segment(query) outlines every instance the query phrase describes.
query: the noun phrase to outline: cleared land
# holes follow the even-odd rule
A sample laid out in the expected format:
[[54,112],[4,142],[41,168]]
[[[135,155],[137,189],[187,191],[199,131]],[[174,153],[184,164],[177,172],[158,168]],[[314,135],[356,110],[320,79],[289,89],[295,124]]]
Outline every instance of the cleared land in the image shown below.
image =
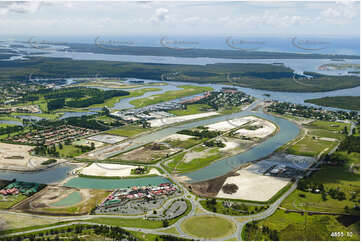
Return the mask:
[[[131,170],[137,168],[136,166],[124,165],[115,164],[103,163],[94,163],[89,166],[80,170],[79,174],[91,176],[113,177],[120,177],[133,176],[137,176],[135,175],[131,175]],[[147,175],[160,175],[160,174],[157,169],[152,168]]]
[[210,87],[206,87],[187,85],[181,85],[183,86],[178,86],[178,88],[182,88],[182,90],[168,91],[162,94],[153,95],[149,97],[133,100],[129,103],[131,104],[138,108],[158,103],[163,102],[169,101],[175,99],[189,96],[197,94],[208,91],[212,91],[214,89]]
[[205,126],[211,131],[228,131],[242,126],[249,122],[259,120],[258,118],[251,116],[247,117],[242,117],[229,120],[216,123],[209,125]]
[[208,112],[204,113],[190,115],[180,116],[166,118],[151,120],[149,121],[151,125],[151,127],[161,127],[163,126],[181,122],[189,121],[191,120],[198,119],[217,115],[220,113],[214,112]]
[[[47,188],[35,195],[19,206],[16,207],[17,210],[26,211],[26,212],[42,214],[62,214],[67,215],[72,214],[86,214],[106,197],[110,193],[106,191],[87,189],[78,189],[66,187],[48,186]],[[73,195],[80,195],[81,198],[78,197]]]
[[250,124],[240,128],[240,129],[235,132],[237,135],[244,136],[252,138],[264,138],[269,135],[273,133],[276,129],[278,127],[272,123],[265,120],[260,119],[260,120],[255,121]]
[[21,145],[10,144],[4,143],[0,143],[0,169],[10,169],[19,170],[32,169],[36,168],[41,167],[41,163],[49,159],[47,158],[43,158],[30,155],[29,152],[34,148],[33,146]]
[[265,176],[254,173],[247,170],[238,171],[236,176],[231,176],[226,179],[223,186],[227,184],[234,184],[238,187],[237,191],[231,194],[224,193],[222,188],[217,195],[218,198],[225,198],[247,200],[265,202],[272,198],[275,194],[289,183],[290,179],[286,178],[282,178],[269,176]]
[[128,138],[120,136],[119,136],[107,134],[100,134],[86,138],[89,140],[101,142],[111,144],[117,143],[126,139]]
[[139,148],[123,153],[112,158],[112,159],[117,160],[127,161],[139,163],[151,163],[157,161],[157,160],[165,158],[181,150],[181,149],[177,148],[173,148],[163,144],[159,143],[151,143],[143,146]]
[[121,136],[132,137],[139,134],[150,131],[152,129],[146,129],[141,127],[141,126],[132,125],[128,125],[123,127],[115,129],[113,129],[105,132],[107,133]]

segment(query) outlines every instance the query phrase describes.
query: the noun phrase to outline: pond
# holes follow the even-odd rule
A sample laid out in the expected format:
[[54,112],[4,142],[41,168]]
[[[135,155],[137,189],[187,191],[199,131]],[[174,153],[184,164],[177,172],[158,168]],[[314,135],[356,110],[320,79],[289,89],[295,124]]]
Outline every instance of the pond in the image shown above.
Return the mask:
[[75,168],[75,166],[65,165],[61,165],[39,171],[29,172],[6,171],[4,171],[0,170],[0,179],[9,180],[15,179],[21,181],[37,183],[46,184],[50,184],[58,182],[64,180],[67,176],[70,171]]
[[14,125],[23,126],[22,122],[10,120],[0,120],[0,124],[5,124]]
[[82,201],[82,197],[80,193],[81,192],[75,191],[64,198],[56,202],[51,204],[51,206],[59,207],[70,206],[74,205],[81,202]]

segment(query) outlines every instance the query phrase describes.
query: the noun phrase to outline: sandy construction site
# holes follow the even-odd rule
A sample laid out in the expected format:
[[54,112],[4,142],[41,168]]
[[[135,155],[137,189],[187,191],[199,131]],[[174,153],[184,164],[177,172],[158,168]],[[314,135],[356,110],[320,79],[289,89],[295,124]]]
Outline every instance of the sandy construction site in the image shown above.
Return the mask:
[[103,143],[114,144],[124,140],[128,138],[127,137],[119,136],[108,134],[100,134],[86,138],[89,140],[101,142]]
[[185,141],[189,139],[194,138],[194,136],[187,135],[181,134],[174,134],[170,135],[158,141],[160,142],[168,140],[176,140]]
[[33,149],[33,146],[0,143],[0,169],[23,170],[35,169],[41,167],[41,163],[49,159],[47,158],[37,157],[29,154],[29,151]]
[[206,126],[211,131],[228,131],[246,124],[247,123],[258,120],[259,119],[253,116],[248,116],[246,117],[242,117],[229,120],[216,123]]
[[[123,165],[118,164],[102,163],[94,163],[89,166],[80,170],[78,174],[93,176],[115,177],[116,177],[137,176],[135,175],[131,175],[131,170],[137,168],[137,166]],[[157,169],[153,168],[152,168],[147,175],[160,175],[159,171]]]
[[188,121],[203,118],[217,115],[220,113],[214,112],[205,112],[207,113],[202,113],[198,114],[181,116],[171,117],[159,119],[150,120],[151,127],[160,127],[176,123]]
[[[237,135],[244,136],[252,138],[264,138],[270,135],[274,132],[276,131],[277,127],[272,123],[268,121],[261,119],[257,119],[249,125],[246,125],[250,127],[248,128],[244,128],[242,127],[238,130],[236,132]],[[252,129],[252,128],[256,128],[257,129]]]
[[223,185],[223,187],[227,184],[234,184],[238,186],[238,189],[235,193],[231,194],[224,193],[224,192],[221,188],[216,197],[220,198],[239,199],[245,200],[265,202],[272,198],[275,194],[289,183],[290,179],[286,178],[282,178],[269,176],[265,176],[251,172],[246,169],[242,169],[242,170],[235,172],[240,175],[235,176],[231,176],[227,178]]

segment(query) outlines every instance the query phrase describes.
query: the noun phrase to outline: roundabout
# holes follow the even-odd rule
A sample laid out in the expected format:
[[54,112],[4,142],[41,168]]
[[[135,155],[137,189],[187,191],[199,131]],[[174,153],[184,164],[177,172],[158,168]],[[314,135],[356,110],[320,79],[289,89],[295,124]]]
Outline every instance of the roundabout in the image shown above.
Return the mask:
[[200,215],[198,216],[193,216],[186,219],[181,223],[180,227],[183,232],[191,236],[204,239],[214,239],[227,237],[235,233],[237,228],[235,224],[231,221],[225,218],[219,216],[211,215]]

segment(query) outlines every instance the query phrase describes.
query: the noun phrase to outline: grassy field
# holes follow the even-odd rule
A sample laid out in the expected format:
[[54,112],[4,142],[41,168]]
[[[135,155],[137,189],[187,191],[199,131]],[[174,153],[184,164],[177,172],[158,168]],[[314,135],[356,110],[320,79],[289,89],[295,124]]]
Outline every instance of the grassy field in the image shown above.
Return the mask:
[[[347,227],[343,225],[338,221],[336,216],[324,215],[303,215],[296,213],[286,213],[281,210],[277,210],[274,214],[266,219],[259,222],[258,226],[266,226],[271,229],[279,231],[280,240],[296,240],[300,241],[309,240],[317,241],[340,240],[359,240],[359,223],[356,223]],[[261,231],[256,231],[256,233],[252,233],[253,239],[256,240],[269,240],[269,238],[264,238]],[[344,232],[344,237],[331,237],[331,232]]]
[[[345,213],[345,206],[352,208],[358,204],[357,199],[359,197],[360,183],[360,178],[359,174],[350,172],[349,163],[344,166],[322,166],[321,169],[312,174],[312,176],[306,179],[312,183],[323,184],[325,191],[332,189],[337,189],[337,190],[345,193],[347,199],[341,200],[333,199],[331,196],[327,195],[326,200],[322,198],[322,195],[318,193],[304,192],[298,189],[294,192],[280,205],[289,209],[303,209],[313,211],[315,211]],[[359,154],[352,153],[348,155],[353,159],[357,159]],[[359,213],[359,211],[350,210],[348,213]],[[358,160],[358,165],[360,161]]]
[[201,139],[191,138],[183,141],[181,140],[169,140],[163,141],[169,144],[173,147],[178,147],[186,149],[190,148],[195,145],[199,144],[205,141],[207,139]]
[[199,169],[208,165],[214,161],[223,157],[223,155],[222,154],[218,152],[218,148],[215,148],[209,149],[209,151],[204,154],[204,157],[201,157],[195,158],[188,162],[184,162],[184,158],[186,154],[191,152],[193,151],[200,152],[204,151],[204,147],[198,146],[196,147],[190,151],[185,152],[178,154],[173,157],[172,161],[167,164],[167,166],[172,172],[176,167],[176,172],[183,173],[193,171]]
[[353,110],[360,110],[360,96],[338,96],[334,97],[327,97],[321,98],[304,100],[306,102],[314,104],[321,106],[331,107],[338,108]]
[[187,109],[183,110],[182,109],[176,110],[172,110],[168,112],[178,116],[189,115],[202,113],[208,111],[206,110],[211,108],[209,105],[205,104],[190,104],[192,105],[187,105]]
[[194,216],[187,219],[181,224],[181,227],[184,232],[199,238],[212,239],[217,238],[221,238],[230,235],[236,231],[236,226],[230,221],[221,217],[205,215],[198,216]]
[[287,148],[286,152],[291,154],[308,156],[312,156],[316,157],[318,155],[322,152],[324,153],[331,150],[334,147],[346,136],[343,133],[344,127],[349,128],[349,124],[340,123],[323,121],[315,121],[310,124],[304,124],[303,126],[307,133],[304,138],[292,146]]
[[209,211],[223,214],[228,215],[234,215],[236,216],[253,214],[258,213],[262,211],[267,207],[265,206],[254,206],[244,205],[238,208],[237,209],[237,210],[229,208],[224,207],[223,202],[225,201],[223,200],[216,200],[216,204],[214,205],[214,209],[210,208],[212,207],[207,206],[207,201],[205,200],[201,200],[200,203],[204,209],[208,210]]
[[30,226],[44,225],[48,225],[54,223],[58,221],[57,219],[46,218],[36,217],[32,217],[24,215],[18,214],[2,214],[0,211],[0,216],[2,220],[5,224],[4,225],[3,230],[10,230],[27,227]]
[[118,135],[120,136],[133,137],[134,136],[142,133],[151,131],[151,129],[149,128],[146,129],[136,125],[129,125],[114,129],[111,130],[105,132],[107,133],[110,134]]
[[75,145],[63,145],[63,148],[61,149],[60,150],[58,144],[56,147],[56,151],[59,152],[60,157],[74,157],[79,155],[82,154],[81,149],[76,147]]
[[5,209],[10,208],[16,204],[22,201],[27,198],[27,196],[20,194],[16,195],[6,196],[0,195],[0,209]]
[[214,88],[188,85],[184,85],[180,86],[176,86],[179,88],[183,88],[181,90],[169,91],[166,92],[162,94],[153,95],[149,97],[133,100],[129,103],[135,106],[135,108],[138,108],[158,103],[163,102],[169,101],[175,99],[183,97],[185,97],[197,94],[208,91],[212,91],[213,89]]

